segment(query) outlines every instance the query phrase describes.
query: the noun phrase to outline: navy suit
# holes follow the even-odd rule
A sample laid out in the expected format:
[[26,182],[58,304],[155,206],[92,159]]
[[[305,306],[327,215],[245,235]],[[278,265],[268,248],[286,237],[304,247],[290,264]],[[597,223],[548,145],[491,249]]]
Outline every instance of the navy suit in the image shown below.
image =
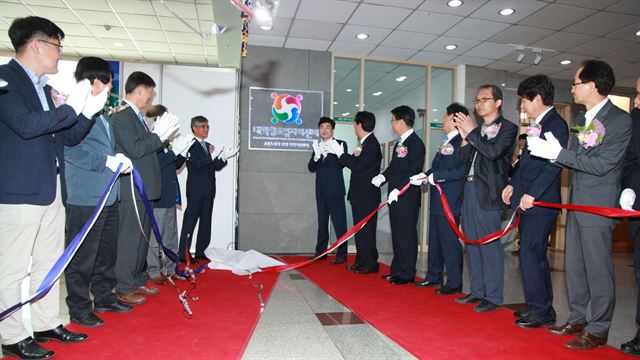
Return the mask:
[[[447,221],[439,194],[436,189],[432,188],[430,194],[430,206],[428,252],[428,263],[426,280],[442,285],[444,268],[446,265],[447,273],[447,287],[454,289],[462,287],[463,252],[459,239]],[[426,175],[433,174],[434,182],[440,185],[446,197],[457,224],[459,224],[461,200],[462,196],[463,180],[465,176],[465,169],[463,165],[457,162],[456,157],[462,141],[460,136],[456,135],[440,148],[434,157],[430,169]]]
[[[192,241],[191,237],[199,219],[198,235],[197,239],[195,257],[205,257],[205,251],[210,244],[211,236],[211,225],[213,206],[216,190],[216,181],[215,172],[220,170],[227,165],[227,161],[220,158],[212,159],[209,151],[205,150],[200,142],[196,141],[190,148],[187,163],[187,207],[184,214],[179,246],[179,256],[181,260],[185,260],[186,251]],[[209,143],[205,142],[207,149],[213,146]],[[187,236],[189,235],[189,244],[187,244]]]
[[[535,316],[545,316],[552,310],[553,295],[547,251],[549,235],[555,227],[558,210],[544,207],[535,206],[521,214],[520,229],[520,260],[525,298],[529,309],[529,313]],[[513,188],[513,193],[511,199],[512,210],[517,211],[522,195],[527,194],[533,197],[536,201],[561,203],[560,189],[562,168],[544,159],[530,156],[530,151],[526,148],[519,162],[519,166],[510,181]],[[564,148],[568,140],[568,128],[564,119],[552,107],[540,121],[542,139],[546,132],[551,132]]]
[[[371,183],[371,179],[379,173],[382,156],[379,143],[374,134],[370,133],[361,145],[361,152],[352,154],[344,153],[339,159],[339,163],[351,169],[350,185],[347,197],[351,204],[354,224],[360,221],[379,206],[382,191]],[[357,254],[354,266],[374,271],[378,270],[376,240],[377,216],[374,216],[355,236]]]
[[[330,216],[338,239],[347,231],[346,220],[346,211],[344,199],[345,195],[345,188],[343,174],[343,167],[335,154],[327,154],[321,157],[318,161],[314,161],[314,156],[313,152],[308,164],[308,171],[316,173],[315,186],[316,200],[318,219],[318,224],[317,241],[315,251],[316,256],[327,250],[329,238],[329,218]],[[336,259],[346,259],[348,245],[346,242],[337,249]],[[343,146],[344,153],[348,151],[345,141],[335,139]]]

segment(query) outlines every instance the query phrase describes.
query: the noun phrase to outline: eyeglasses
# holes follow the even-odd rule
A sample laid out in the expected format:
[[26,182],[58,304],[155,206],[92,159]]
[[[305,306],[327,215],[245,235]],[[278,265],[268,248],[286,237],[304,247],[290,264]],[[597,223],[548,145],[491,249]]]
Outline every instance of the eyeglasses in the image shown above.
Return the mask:
[[483,103],[483,104],[490,100],[494,100],[494,98],[490,97],[484,97],[482,98],[477,98],[473,100],[473,102],[474,104]]
[[572,87],[575,87],[581,84],[585,84],[589,82],[577,82],[579,83],[574,83],[573,82]]
[[211,127],[207,124],[202,124],[194,127],[201,128],[207,128]]
[[64,46],[61,44],[59,44],[45,40],[41,39],[38,39],[38,41],[46,43],[57,47],[59,52],[62,52]]

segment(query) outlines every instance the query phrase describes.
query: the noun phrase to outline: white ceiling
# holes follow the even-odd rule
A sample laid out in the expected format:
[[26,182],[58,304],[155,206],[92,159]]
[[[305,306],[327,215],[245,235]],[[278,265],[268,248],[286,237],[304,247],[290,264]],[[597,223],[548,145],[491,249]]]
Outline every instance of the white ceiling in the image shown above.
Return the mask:
[[[464,4],[456,9],[448,7],[445,0],[281,0],[272,31],[263,31],[253,22],[250,27],[249,44],[256,45],[327,51],[348,54],[452,64],[467,64],[508,71],[526,75],[541,72],[555,78],[570,79],[582,60],[596,57],[608,62],[615,68],[619,86],[633,87],[640,72],[640,38],[634,34],[640,29],[640,0],[463,0]],[[209,34],[208,39],[198,35],[167,10],[160,0],[0,0],[0,52],[8,54],[14,51],[6,33],[13,18],[34,15],[45,17],[57,23],[66,32],[64,56],[73,57],[93,55],[111,59],[122,59],[189,64],[240,66],[236,46],[220,45],[221,37],[209,33],[215,20],[218,24],[230,26],[226,36],[239,44],[239,14],[227,0],[165,0],[165,4],[192,26]],[[532,64],[534,56],[529,49],[523,63],[516,63],[517,51],[507,43],[549,49],[538,67]],[[233,51],[236,65],[221,61],[224,51]],[[516,10],[513,15],[505,17],[497,13],[506,6]],[[361,32],[369,34],[369,39],[357,40],[354,36]],[[446,44],[457,44],[458,48],[451,51],[443,49]],[[570,59],[573,63],[566,66],[560,65],[559,60]]]

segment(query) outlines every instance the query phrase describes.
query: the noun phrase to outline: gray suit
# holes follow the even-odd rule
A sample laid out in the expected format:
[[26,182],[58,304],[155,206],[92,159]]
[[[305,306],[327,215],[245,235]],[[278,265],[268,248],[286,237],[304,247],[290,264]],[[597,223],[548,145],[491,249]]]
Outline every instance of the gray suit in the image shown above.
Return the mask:
[[[572,324],[587,323],[586,331],[594,335],[607,337],[615,304],[614,269],[611,255],[612,249],[612,230],[617,220],[579,212],[569,211],[567,220],[566,263],[566,277],[569,302],[571,313],[567,321]],[[556,162],[571,169],[571,190],[569,202],[575,204],[617,207],[617,201],[620,190],[620,182],[624,156],[631,134],[631,119],[627,113],[607,101],[595,118],[601,122],[606,130],[602,143],[589,149],[582,147],[574,135],[569,150],[562,149]],[[582,125],[586,121],[582,115],[575,123]]]

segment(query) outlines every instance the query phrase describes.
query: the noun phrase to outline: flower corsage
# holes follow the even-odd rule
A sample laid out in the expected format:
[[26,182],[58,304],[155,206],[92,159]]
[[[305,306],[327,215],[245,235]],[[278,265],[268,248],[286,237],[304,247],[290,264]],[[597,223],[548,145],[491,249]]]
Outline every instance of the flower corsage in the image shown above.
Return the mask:
[[484,135],[488,136],[487,137],[487,139],[491,139],[496,137],[501,127],[501,124],[491,124],[493,125],[489,126],[484,129]]
[[602,143],[602,141],[606,132],[604,125],[597,119],[593,119],[587,127],[579,126],[572,128],[573,131],[577,132],[576,136],[577,136],[580,145],[587,149],[594,147]]
[[408,152],[408,147],[407,147],[403,144],[401,143],[397,145],[396,150],[396,154],[398,158],[403,158],[407,156]]
[[527,136],[532,137],[540,137],[541,131],[541,125],[536,123],[532,123],[526,128],[526,132]]

